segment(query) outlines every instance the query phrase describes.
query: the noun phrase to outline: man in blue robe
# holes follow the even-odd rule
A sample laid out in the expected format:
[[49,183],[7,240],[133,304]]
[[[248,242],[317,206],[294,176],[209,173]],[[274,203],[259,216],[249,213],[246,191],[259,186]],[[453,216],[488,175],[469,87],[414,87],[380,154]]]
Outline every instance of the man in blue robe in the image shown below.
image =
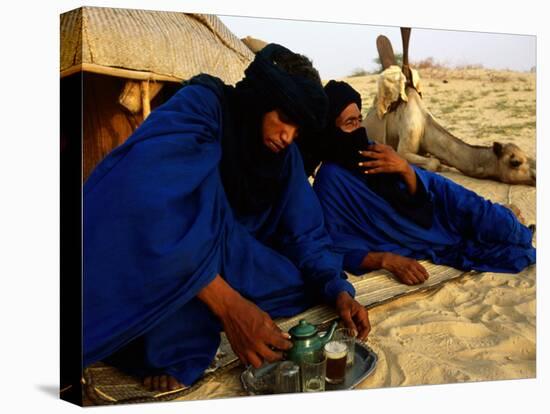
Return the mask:
[[383,268],[391,272],[400,282],[411,285],[424,282],[430,275],[417,259],[428,259],[437,264],[444,264],[464,270],[470,270],[517,273],[535,262],[536,255],[533,247],[531,230],[519,222],[510,209],[485,199],[444,177],[409,164],[390,147],[369,140],[365,129],[361,127],[361,96],[346,82],[330,81],[325,87],[329,102],[328,124],[323,139],[313,142],[298,142],[304,158],[307,173],[311,174],[320,161],[324,161],[315,177],[314,188],[323,208],[327,228],[334,241],[336,251],[344,254],[344,268],[355,274],[361,274],[371,270]]
[[84,185],[83,366],[102,359],[144,379],[145,386],[165,392],[193,384],[213,360],[220,341],[220,331],[224,329],[232,348],[243,363],[259,367],[264,360],[277,361],[291,346],[288,334],[281,331],[271,318],[292,316],[323,300],[335,306],[345,325],[357,330],[359,338],[365,338],[370,329],[367,311],[354,298],[354,290],[342,271],[342,256],[332,252],[320,205],[304,173],[300,153],[292,141],[299,132],[310,136],[325,118],[327,102],[318,74],[308,59],[273,43],[262,50],[245,72],[245,78],[233,88],[210,75],[200,75],[187,82],[170,100],[154,111],[123,145],[114,150],[96,167]]

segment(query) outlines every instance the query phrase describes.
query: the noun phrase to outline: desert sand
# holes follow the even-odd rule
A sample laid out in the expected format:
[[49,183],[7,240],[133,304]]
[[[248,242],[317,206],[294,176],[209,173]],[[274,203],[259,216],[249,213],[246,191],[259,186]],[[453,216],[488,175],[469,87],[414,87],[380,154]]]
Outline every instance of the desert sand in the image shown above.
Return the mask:
[[357,388],[369,388],[393,386],[451,383],[473,381],[531,378],[536,375],[536,363],[535,268],[531,267],[519,275],[487,274],[467,276],[458,281],[447,282],[438,291],[414,294],[372,309],[370,315],[373,330],[367,341],[379,357],[377,368],[372,375],[360,384]]
[[[536,266],[532,266],[519,274],[504,274],[488,273],[470,274],[445,283],[434,290],[412,294],[373,308],[369,311],[372,328],[367,343],[378,354],[379,360],[375,372],[358,385],[358,389],[526,378],[536,377]],[[439,122],[454,134],[470,144],[491,145],[493,141],[517,143],[531,158],[536,156],[535,112],[536,100],[535,74],[481,69],[462,69],[426,68],[420,70],[424,100]],[[520,208],[528,224],[536,222],[536,188],[518,185],[512,186],[492,181],[472,179],[448,168],[443,174],[461,184],[496,202],[505,203],[512,202]],[[198,389],[182,398],[186,400],[245,395],[238,377],[244,367],[238,366],[223,374],[210,379]],[[363,99],[363,113],[367,112],[375,93],[376,75],[370,75],[345,79],[361,92]]]

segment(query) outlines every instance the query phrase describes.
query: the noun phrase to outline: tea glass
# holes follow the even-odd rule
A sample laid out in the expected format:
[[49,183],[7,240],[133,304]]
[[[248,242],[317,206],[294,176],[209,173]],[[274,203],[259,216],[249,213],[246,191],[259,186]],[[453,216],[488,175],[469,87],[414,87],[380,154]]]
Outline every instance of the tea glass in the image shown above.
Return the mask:
[[326,382],[333,384],[339,384],[344,382],[346,373],[347,358],[348,352],[347,344],[339,340],[333,340],[324,345],[324,352],[327,360],[326,375]]
[[316,392],[325,390],[326,362],[327,362],[326,358],[323,354],[316,362],[309,362],[303,361],[300,365],[302,384],[302,392]]
[[355,354],[355,346],[356,338],[357,334],[355,330],[347,328],[338,328],[334,333],[332,340],[341,342],[346,344],[348,351],[347,355],[346,366],[349,367],[353,365]]
[[275,393],[293,393],[301,391],[300,378],[300,367],[291,361],[284,361],[279,364],[276,373],[276,382]]

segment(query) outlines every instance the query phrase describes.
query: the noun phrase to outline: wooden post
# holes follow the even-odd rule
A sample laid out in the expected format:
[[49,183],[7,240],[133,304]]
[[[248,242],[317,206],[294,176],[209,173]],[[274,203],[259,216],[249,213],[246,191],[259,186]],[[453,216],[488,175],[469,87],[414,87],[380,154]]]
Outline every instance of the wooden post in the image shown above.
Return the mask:
[[145,120],[150,113],[151,112],[150,105],[150,97],[149,84],[149,80],[145,80],[141,81],[141,94],[142,102],[143,120]]

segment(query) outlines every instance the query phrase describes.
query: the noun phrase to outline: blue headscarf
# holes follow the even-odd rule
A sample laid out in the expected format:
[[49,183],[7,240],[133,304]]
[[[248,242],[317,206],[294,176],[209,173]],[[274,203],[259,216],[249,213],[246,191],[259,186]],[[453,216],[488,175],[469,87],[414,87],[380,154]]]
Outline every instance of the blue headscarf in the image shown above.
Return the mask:
[[245,215],[257,213],[268,207],[279,196],[282,186],[282,172],[286,157],[286,150],[275,153],[269,150],[262,142],[262,116],[268,112],[277,109],[283,112],[299,129],[304,136],[313,136],[324,127],[328,106],[328,100],[320,82],[301,75],[288,73],[278,63],[279,59],[295,54],[279,44],[269,44],[257,54],[254,60],[245,71],[245,77],[234,87],[226,85],[219,79],[205,74],[192,78],[184,84],[207,86],[215,92],[222,104],[224,121],[220,170],[225,192],[232,207],[238,214]]

